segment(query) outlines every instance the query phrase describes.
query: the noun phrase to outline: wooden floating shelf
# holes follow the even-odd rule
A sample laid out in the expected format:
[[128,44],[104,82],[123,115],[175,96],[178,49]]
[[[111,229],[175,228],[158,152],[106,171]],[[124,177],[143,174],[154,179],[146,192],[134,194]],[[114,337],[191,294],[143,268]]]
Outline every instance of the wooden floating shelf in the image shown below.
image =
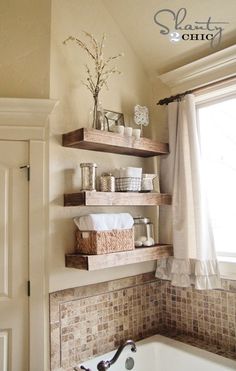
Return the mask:
[[133,137],[128,137],[111,132],[91,129],[82,128],[65,134],[64,133],[62,138],[63,146],[67,147],[83,149],[95,151],[108,152],[112,153],[136,156],[144,157],[148,157],[166,154],[170,153],[169,152],[169,145],[165,143],[159,143],[147,138],[141,138],[137,140]]
[[152,206],[167,205],[171,205],[172,197],[168,194],[156,193],[152,192],[148,193],[128,192],[94,192],[86,191],[82,192],[67,194],[64,195],[64,206]]
[[141,248],[137,248],[134,250],[129,251],[98,255],[69,254],[66,255],[66,267],[91,271],[107,268],[115,267],[144,262],[157,260],[171,256],[173,256],[173,245],[166,245],[160,244],[152,247]]

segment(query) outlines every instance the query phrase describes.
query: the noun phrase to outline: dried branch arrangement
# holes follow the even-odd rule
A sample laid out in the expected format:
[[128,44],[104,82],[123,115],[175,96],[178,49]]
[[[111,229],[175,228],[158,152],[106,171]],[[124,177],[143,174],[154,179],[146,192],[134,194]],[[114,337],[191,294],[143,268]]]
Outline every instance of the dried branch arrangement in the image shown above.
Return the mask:
[[115,59],[119,58],[124,55],[121,53],[117,55],[111,57],[105,58],[104,53],[104,49],[105,35],[104,33],[100,42],[95,39],[93,35],[87,32],[83,32],[88,39],[88,44],[87,44],[79,39],[72,36],[70,36],[62,43],[66,44],[70,41],[76,42],[87,54],[94,63],[94,70],[91,70],[87,64],[85,66],[87,74],[87,78],[85,82],[83,80],[83,84],[90,90],[93,95],[94,99],[98,97],[99,92],[100,92],[104,85],[108,88],[107,81],[111,75],[122,73],[115,67],[111,67],[110,65]]

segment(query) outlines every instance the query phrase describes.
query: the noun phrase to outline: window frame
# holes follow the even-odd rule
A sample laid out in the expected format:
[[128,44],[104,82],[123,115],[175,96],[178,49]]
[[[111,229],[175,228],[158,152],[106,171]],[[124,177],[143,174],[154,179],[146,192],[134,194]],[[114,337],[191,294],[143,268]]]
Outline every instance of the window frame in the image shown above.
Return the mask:
[[[199,122],[198,112],[199,108],[206,107],[210,105],[215,103],[224,101],[227,99],[236,98],[236,81],[229,82],[207,89],[195,93],[196,113],[197,118],[197,122]],[[232,280],[236,280],[236,254],[232,253],[226,254],[222,252],[217,252],[217,258],[219,262],[220,273],[222,278],[230,279]]]

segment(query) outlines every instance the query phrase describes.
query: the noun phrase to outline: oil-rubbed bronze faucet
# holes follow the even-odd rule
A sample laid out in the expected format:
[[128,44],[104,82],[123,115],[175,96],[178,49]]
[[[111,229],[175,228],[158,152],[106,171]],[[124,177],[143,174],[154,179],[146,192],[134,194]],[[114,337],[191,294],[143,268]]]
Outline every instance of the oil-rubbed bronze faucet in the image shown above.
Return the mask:
[[100,361],[97,366],[97,369],[100,371],[105,371],[116,362],[124,348],[129,345],[131,345],[131,350],[132,352],[136,352],[137,350],[136,346],[133,340],[127,340],[126,342],[121,345],[120,346],[114,356],[111,360],[104,361]]

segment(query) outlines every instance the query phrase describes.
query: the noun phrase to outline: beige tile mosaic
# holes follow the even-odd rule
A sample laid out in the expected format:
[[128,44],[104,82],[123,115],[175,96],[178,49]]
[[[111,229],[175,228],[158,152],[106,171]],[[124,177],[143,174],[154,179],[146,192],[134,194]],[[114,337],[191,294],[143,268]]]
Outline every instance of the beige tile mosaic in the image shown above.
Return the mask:
[[182,335],[189,336],[196,340],[198,339],[206,344],[214,345],[226,352],[231,352],[236,354],[236,297],[235,282],[224,280],[223,284],[224,290],[196,290],[193,288],[178,288],[171,286],[169,281],[163,281],[161,287],[162,315],[163,327],[162,331],[165,333],[175,330],[177,334]]
[[236,281],[223,280],[222,290],[211,290],[201,291],[190,288],[180,288],[171,286],[168,281],[157,280],[152,272],[131,277],[97,284],[60,291],[50,294],[51,358],[51,371],[72,371],[74,366],[88,359],[115,349],[119,346],[121,342],[129,338],[137,340],[150,336],[156,333],[160,333],[225,356],[236,359]]
[[50,315],[51,337],[51,370],[73,370],[74,366],[87,359],[92,358],[96,355],[105,353],[118,347],[121,342],[130,338],[137,340],[147,337],[158,332],[162,324],[161,309],[161,281],[156,280],[153,273],[149,273],[104,283],[57,292],[50,295]]

